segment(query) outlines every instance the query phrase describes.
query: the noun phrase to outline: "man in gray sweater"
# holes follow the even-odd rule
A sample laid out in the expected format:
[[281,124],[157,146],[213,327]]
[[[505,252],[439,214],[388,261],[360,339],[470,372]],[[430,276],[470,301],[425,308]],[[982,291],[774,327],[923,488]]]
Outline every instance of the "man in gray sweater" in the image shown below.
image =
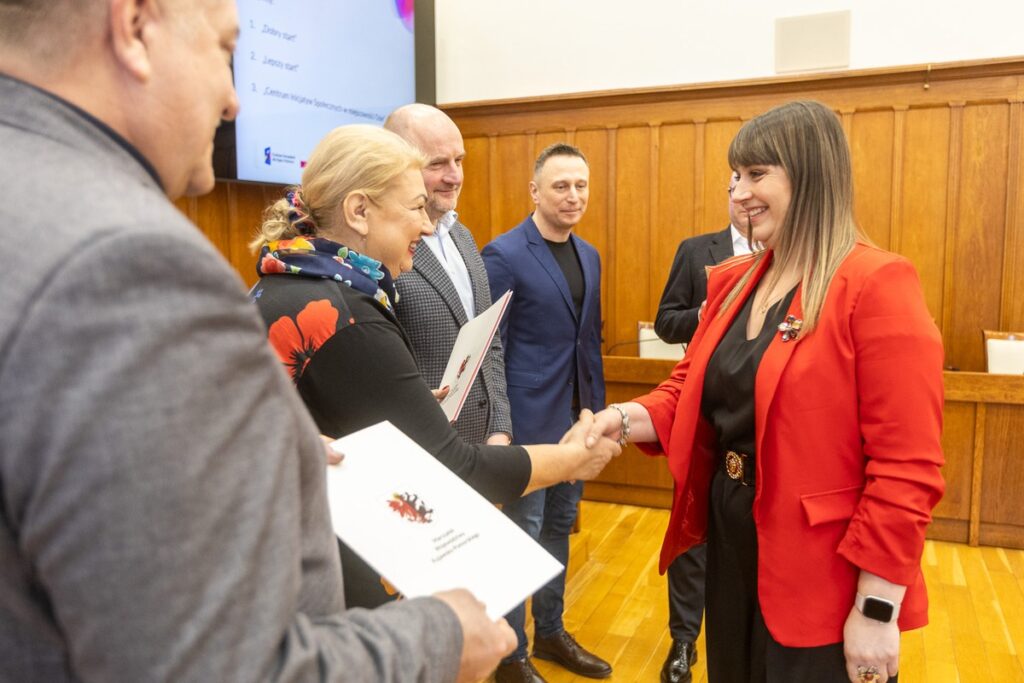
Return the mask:
[[0,240],[12,249],[0,274],[0,676],[1,681],[422,681],[479,680],[516,644],[507,623],[488,620],[480,604],[464,590],[405,601],[374,611],[344,609],[340,564],[326,505],[324,449],[311,421],[265,343],[263,327],[236,274],[166,198],[212,190],[211,148],[215,125],[237,111],[229,66],[238,30],[234,0],[5,0],[0,6],[0,182],[9,195],[0,206]]

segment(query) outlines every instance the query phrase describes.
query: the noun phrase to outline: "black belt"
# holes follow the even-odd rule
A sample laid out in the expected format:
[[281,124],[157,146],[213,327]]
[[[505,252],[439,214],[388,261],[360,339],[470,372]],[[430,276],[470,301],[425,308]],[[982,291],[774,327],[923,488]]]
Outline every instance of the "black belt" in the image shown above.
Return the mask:
[[723,466],[723,470],[729,478],[737,481],[744,486],[755,486],[755,463],[754,458],[745,454],[732,451],[727,451],[722,460]]

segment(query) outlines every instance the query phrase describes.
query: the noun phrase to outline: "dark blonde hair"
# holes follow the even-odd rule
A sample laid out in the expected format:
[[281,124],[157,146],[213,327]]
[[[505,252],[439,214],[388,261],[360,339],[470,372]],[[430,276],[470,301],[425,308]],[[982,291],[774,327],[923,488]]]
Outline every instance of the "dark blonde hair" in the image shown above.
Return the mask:
[[302,177],[302,185],[289,189],[289,195],[296,197],[294,202],[284,197],[266,208],[259,233],[249,246],[256,252],[271,241],[306,235],[315,236],[319,231],[332,229],[340,219],[340,209],[345,198],[353,192],[361,192],[378,202],[394,180],[409,169],[421,170],[426,163],[424,155],[394,133],[375,126],[357,124],[335,128],[320,141],[310,156]]
[[[852,169],[848,144],[838,118],[832,110],[817,101],[795,101],[774,108],[747,122],[736,135],[729,148],[729,164],[734,169],[758,165],[782,166],[789,178],[792,194],[787,212],[778,228],[774,257],[780,266],[773,275],[772,286],[785,267],[794,266],[801,272],[803,311],[803,333],[808,334],[816,325],[831,281],[837,269],[859,239],[867,241],[856,226],[853,215]],[[764,256],[763,252],[756,256],[750,269],[729,293],[722,307],[723,311],[729,306],[749,280],[756,266]]]

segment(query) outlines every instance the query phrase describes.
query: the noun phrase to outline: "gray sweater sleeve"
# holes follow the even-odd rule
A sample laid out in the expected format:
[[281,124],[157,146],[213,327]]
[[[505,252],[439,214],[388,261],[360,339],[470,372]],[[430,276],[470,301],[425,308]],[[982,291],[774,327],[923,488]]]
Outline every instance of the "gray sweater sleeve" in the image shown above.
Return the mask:
[[18,646],[0,627],[0,676],[23,680],[237,681],[449,681],[456,677],[463,636],[453,611],[433,598],[405,601],[376,611],[344,610],[339,560],[327,509],[322,448],[315,428],[267,346],[262,325],[232,271],[200,236],[185,235],[177,228],[142,228],[129,239],[114,231],[81,247],[27,299],[19,327],[0,354],[0,422],[3,426],[0,557],[0,619],[25,642]]

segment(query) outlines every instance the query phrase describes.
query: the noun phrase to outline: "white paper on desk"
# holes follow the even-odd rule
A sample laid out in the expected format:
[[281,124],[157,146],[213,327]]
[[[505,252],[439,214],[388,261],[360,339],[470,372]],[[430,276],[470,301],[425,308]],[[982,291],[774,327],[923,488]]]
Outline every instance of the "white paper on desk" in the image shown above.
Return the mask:
[[456,421],[478,373],[512,295],[511,289],[496,301],[485,311],[471,320],[461,327],[440,384],[439,388],[450,387],[449,394],[439,403],[451,423]]
[[346,456],[340,465],[327,467],[327,490],[333,527],[337,535],[368,564],[407,597],[419,597],[454,588],[467,588],[484,604],[492,620],[503,616],[564,569],[561,564],[494,506],[389,422],[382,422],[335,441],[331,446]]

